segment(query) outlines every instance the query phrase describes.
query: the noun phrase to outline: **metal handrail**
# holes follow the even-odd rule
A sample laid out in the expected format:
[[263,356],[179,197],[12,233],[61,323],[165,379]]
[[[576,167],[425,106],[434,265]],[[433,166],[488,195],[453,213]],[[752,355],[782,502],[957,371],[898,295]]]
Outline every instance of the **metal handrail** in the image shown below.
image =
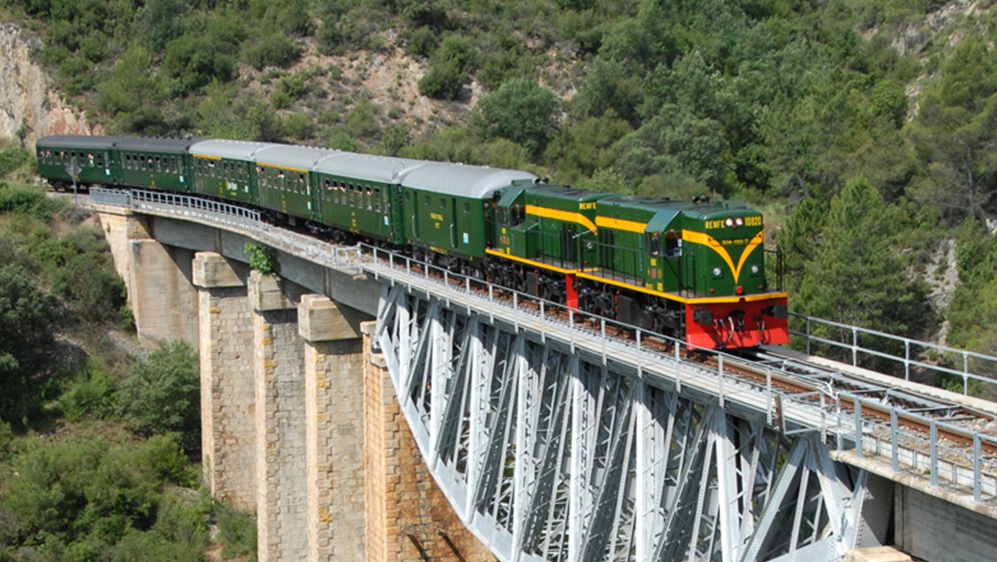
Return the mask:
[[[498,288],[484,281],[456,274],[428,263],[372,246],[340,247],[277,228],[260,221],[258,212],[234,205],[178,194],[132,190],[130,197],[122,198],[121,191],[91,188],[91,199],[100,204],[126,206],[136,210],[200,219],[256,235],[261,241],[301,253],[322,263],[351,270],[358,267],[376,279],[430,281],[448,302],[458,294],[478,296],[471,287],[482,287],[487,296],[487,307],[511,307],[517,314],[540,319],[541,338],[546,338],[548,326],[558,324],[569,327],[570,344],[574,347],[578,334],[601,338],[604,358],[614,349],[629,348],[640,358],[646,356],[661,361],[660,352],[643,344],[649,337],[673,342],[675,353],[667,358],[680,363],[694,364],[697,370],[717,376],[717,399],[722,407],[732,393],[752,389],[763,394],[768,422],[790,432],[809,431],[819,433],[822,442],[831,443],[839,450],[854,449],[858,458],[870,453],[887,458],[896,471],[902,465],[930,471],[932,486],[937,486],[941,475],[954,484],[972,487],[974,502],[981,502],[984,496],[997,497],[997,467],[982,458],[982,444],[997,445],[997,438],[941,422],[855,394],[838,392],[824,385],[808,395],[793,395],[772,387],[772,376],[784,372],[772,364],[757,365],[766,373],[766,384],[735,377],[725,371],[724,363],[738,359],[721,351],[696,349],[714,354],[718,365],[715,370],[682,358],[680,350],[690,348],[684,341],[624,323],[571,309],[565,305],[504,288]],[[796,315],[810,322],[818,322],[860,333],[889,337],[905,343],[905,350],[914,343],[936,350],[959,352],[965,357],[994,360],[990,357],[819,319]],[[914,448],[901,443],[924,443],[923,436],[899,426],[895,421],[901,417],[922,420],[932,429],[927,440],[931,455],[925,460],[918,456]],[[881,439],[873,435],[876,428],[882,430],[883,424],[876,424],[861,416],[863,405],[871,405],[890,414],[888,437]],[[957,430],[973,440],[972,451],[951,447],[938,437],[939,429]],[[811,412],[818,421],[806,427],[786,427],[784,414],[792,409]],[[606,338],[607,329],[633,331],[633,340]],[[598,319],[599,330],[588,328],[577,322],[578,315]],[[567,321],[541,314],[548,309],[566,311]],[[494,299],[496,289],[513,297],[508,303]],[[681,370],[676,370],[675,387],[681,392],[683,381]],[[855,404],[854,410],[842,408],[842,398]],[[904,364],[917,365],[922,364],[907,357]],[[858,347],[856,342],[853,348],[864,353],[875,351]],[[808,329],[806,336],[815,341],[826,341],[810,334]],[[428,275],[432,269],[440,272],[438,279]],[[984,378],[967,371],[963,373],[970,378]],[[638,361],[638,376],[642,376],[643,365]],[[413,269],[423,269],[419,275]]]
[[[812,341],[850,352],[852,366],[859,366],[859,353],[900,363],[904,366],[904,379],[910,381],[911,366],[939,373],[961,377],[963,381],[962,390],[964,395],[969,395],[969,380],[992,386],[993,392],[997,392],[997,379],[970,371],[970,358],[991,366],[997,373],[997,357],[917,340],[873,330],[791,312],[789,315],[804,320],[805,331],[790,330],[791,335],[804,337],[806,352],[810,355],[813,351]],[[905,352],[904,358],[858,344],[860,335],[866,335],[903,344]],[[928,351],[955,355],[962,359],[962,370],[924,361],[916,358]],[[814,335],[812,331],[812,325],[821,325],[844,331],[851,336],[851,343],[846,343]],[[919,348],[922,353],[915,353]]]

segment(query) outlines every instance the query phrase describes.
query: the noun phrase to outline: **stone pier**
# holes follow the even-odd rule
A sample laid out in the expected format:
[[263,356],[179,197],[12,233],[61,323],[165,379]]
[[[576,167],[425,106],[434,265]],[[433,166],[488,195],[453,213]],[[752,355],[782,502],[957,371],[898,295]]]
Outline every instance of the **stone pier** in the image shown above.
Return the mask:
[[217,253],[201,252],[194,259],[193,281],[198,290],[199,305],[202,433],[202,469],[205,483],[213,496],[241,509],[256,510],[255,438],[255,390],[253,374],[253,347],[252,314],[247,297],[248,268],[244,265],[227,260]]
[[302,342],[298,334],[296,293],[290,283],[253,271],[249,277],[248,290],[250,305],[253,310],[253,330],[255,386],[258,561],[263,562],[303,560],[307,558],[307,521],[304,357]]
[[335,560],[362,560],[364,556],[364,525],[363,384],[363,353],[359,313],[339,306],[326,296],[310,294],[304,296],[298,307],[298,327],[304,346],[308,533],[308,562]]
[[[155,218],[101,208],[101,223],[127,287],[141,341],[185,339],[198,347],[200,352],[203,480],[213,496],[234,506],[256,512],[260,562],[403,561],[479,561],[495,559],[461,524],[427,470],[398,405],[383,359],[373,347],[372,293],[367,280],[354,278],[355,290],[338,271],[298,277],[317,280],[306,289],[289,281],[249,271],[239,244],[218,233],[212,236],[187,236],[194,248],[160,244],[155,233],[163,229],[171,240],[180,240],[178,224],[158,224]],[[365,313],[318,294],[314,285],[326,286],[327,295],[348,295],[351,303],[365,303]]]

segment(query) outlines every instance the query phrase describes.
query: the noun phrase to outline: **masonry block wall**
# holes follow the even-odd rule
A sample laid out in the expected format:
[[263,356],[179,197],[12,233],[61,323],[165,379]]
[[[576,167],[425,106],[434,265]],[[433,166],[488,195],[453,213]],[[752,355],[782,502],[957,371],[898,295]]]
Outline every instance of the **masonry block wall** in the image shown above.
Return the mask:
[[363,409],[363,352],[358,318],[352,318],[326,296],[304,295],[298,309],[299,332],[305,343],[304,360],[305,366],[308,539],[308,562],[364,559],[364,504]]
[[253,325],[256,418],[256,450],[258,558],[260,562],[295,561],[306,560],[308,543],[307,524],[305,425],[305,398],[303,345],[297,331],[297,304],[285,293],[284,283],[271,276],[264,276],[253,270],[249,278],[248,295],[254,312]]
[[367,499],[367,561],[372,562],[397,562],[423,560],[463,562],[496,561],[495,557],[464,526],[431,476],[420,453],[395,396],[394,388],[383,357],[371,348],[374,323],[364,324],[365,380],[366,491]]
[[202,469],[205,483],[213,496],[241,509],[256,510],[255,389],[253,362],[253,313],[249,306],[246,282],[249,269],[242,264],[230,262],[217,253],[199,252],[194,259],[194,284],[198,288],[199,308],[202,436]]
[[[303,289],[285,281],[248,271],[248,266],[213,252],[199,252],[160,244],[141,214],[101,212],[100,217],[119,271],[125,279],[141,339],[148,344],[160,340],[186,339],[198,347],[201,360],[203,477],[212,495],[234,506],[257,512],[258,558],[261,562],[375,561],[466,561],[495,560],[486,549],[465,529],[430,476],[395,399],[393,387],[381,356],[370,349],[371,339],[361,337],[363,314],[318,295],[303,295]],[[372,334],[373,321],[365,329]]]

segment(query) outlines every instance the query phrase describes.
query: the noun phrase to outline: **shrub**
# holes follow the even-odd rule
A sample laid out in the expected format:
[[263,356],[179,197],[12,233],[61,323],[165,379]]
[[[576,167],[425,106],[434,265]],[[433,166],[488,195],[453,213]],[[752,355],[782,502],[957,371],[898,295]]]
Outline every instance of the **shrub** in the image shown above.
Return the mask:
[[65,417],[72,421],[89,417],[100,419],[107,418],[115,413],[117,385],[116,380],[97,364],[91,360],[84,368],[79,371],[59,400],[59,404]]
[[245,246],[245,250],[249,255],[249,263],[251,268],[265,275],[280,275],[280,263],[278,259],[276,249],[269,246],[261,245],[257,245],[247,242]]
[[524,79],[514,79],[505,83],[496,91],[483,97],[477,104],[474,122],[486,139],[501,137],[522,145],[534,156],[541,155],[556,128],[555,118],[558,107],[558,100],[553,91],[540,85],[536,81]]
[[245,57],[247,62],[258,70],[262,70],[268,67],[286,68],[298,61],[301,55],[301,48],[293,39],[282,34],[271,34],[263,37],[258,42],[247,49]]
[[146,362],[140,363],[133,368],[131,376],[122,383],[118,396],[119,410],[134,431],[145,436],[163,434],[172,436],[188,454],[197,455],[200,451],[200,399],[199,386],[200,380],[198,355],[186,341],[180,340],[169,343],[161,343],[159,348],[151,354]]
[[470,72],[474,67],[476,57],[473,43],[470,39],[456,35],[448,35],[433,53],[430,60],[430,71],[417,83],[422,94],[438,99],[449,100],[457,99],[460,95],[466,82],[470,79]]

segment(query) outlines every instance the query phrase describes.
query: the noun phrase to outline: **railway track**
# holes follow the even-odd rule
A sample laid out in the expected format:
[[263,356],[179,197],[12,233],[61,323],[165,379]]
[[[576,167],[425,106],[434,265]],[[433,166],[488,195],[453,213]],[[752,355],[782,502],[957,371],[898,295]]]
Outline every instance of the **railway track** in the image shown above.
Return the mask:
[[[892,411],[898,411],[897,426],[927,439],[931,436],[931,420],[945,423],[936,427],[938,437],[957,447],[971,449],[974,445],[973,430],[955,428],[953,424],[978,425],[997,421],[997,403],[991,412],[926,392],[922,385],[891,377],[887,386],[881,378],[873,379],[844,368],[836,370],[808,360],[806,356],[776,347],[739,350],[735,356],[724,356],[723,373],[736,376],[756,385],[769,386],[779,392],[819,405],[819,394],[837,396],[834,405],[851,412],[857,410],[854,395],[862,395],[861,414],[863,421],[881,425],[892,423]],[[565,308],[546,307],[543,312],[554,319],[593,331],[600,331],[601,319],[588,313],[569,314]],[[679,351],[684,360],[695,361],[714,368],[719,367],[717,355],[699,350],[684,348]],[[640,344],[672,357],[675,344],[665,339],[644,334]],[[635,330],[616,326],[606,330],[606,337],[636,340]],[[538,300],[520,296],[516,306],[540,313],[542,308]],[[982,452],[990,458],[997,459],[997,443],[984,440],[981,444]],[[513,292],[494,288],[490,296],[498,300],[513,301]],[[465,288],[465,282],[451,276],[447,281],[456,287]],[[487,289],[472,282],[471,289],[487,295]],[[986,433],[997,438],[997,431]],[[418,274],[425,274],[425,270],[419,267]],[[442,282],[444,275],[436,275]]]
[[[727,376],[734,375],[756,385],[770,385],[774,389],[797,400],[806,400],[820,394],[836,396],[842,409],[854,411],[857,406],[849,394],[877,400],[861,400],[862,419],[880,425],[892,422],[892,406],[902,408],[897,417],[898,426],[926,437],[931,431],[931,419],[945,423],[936,427],[940,437],[962,448],[972,448],[974,444],[973,430],[956,428],[953,424],[994,426],[984,434],[997,437],[997,415],[997,404],[991,412],[920,391],[917,386],[902,379],[872,380],[844,369],[833,369],[810,361],[805,357],[779,348],[763,348],[740,352],[739,357],[725,356],[723,370]],[[617,326],[612,329],[599,318],[587,313],[570,313],[562,307],[548,306],[543,312],[566,324],[570,323],[583,329],[598,332],[603,326],[607,337],[636,340],[636,330]],[[445,274],[432,266],[429,273],[424,265],[408,260],[410,271],[420,275],[431,275],[439,280],[500,300],[517,298],[512,291],[493,288],[490,292],[485,283]],[[642,332],[641,347],[657,350],[670,356],[675,353],[674,343]],[[679,349],[684,359],[718,367],[717,355],[697,350]],[[533,309],[539,314],[542,308],[540,301],[519,295],[518,306]],[[997,444],[982,440],[983,454],[997,460]],[[378,258],[388,265],[387,254],[380,254]],[[394,267],[398,266],[399,258],[390,261]]]

